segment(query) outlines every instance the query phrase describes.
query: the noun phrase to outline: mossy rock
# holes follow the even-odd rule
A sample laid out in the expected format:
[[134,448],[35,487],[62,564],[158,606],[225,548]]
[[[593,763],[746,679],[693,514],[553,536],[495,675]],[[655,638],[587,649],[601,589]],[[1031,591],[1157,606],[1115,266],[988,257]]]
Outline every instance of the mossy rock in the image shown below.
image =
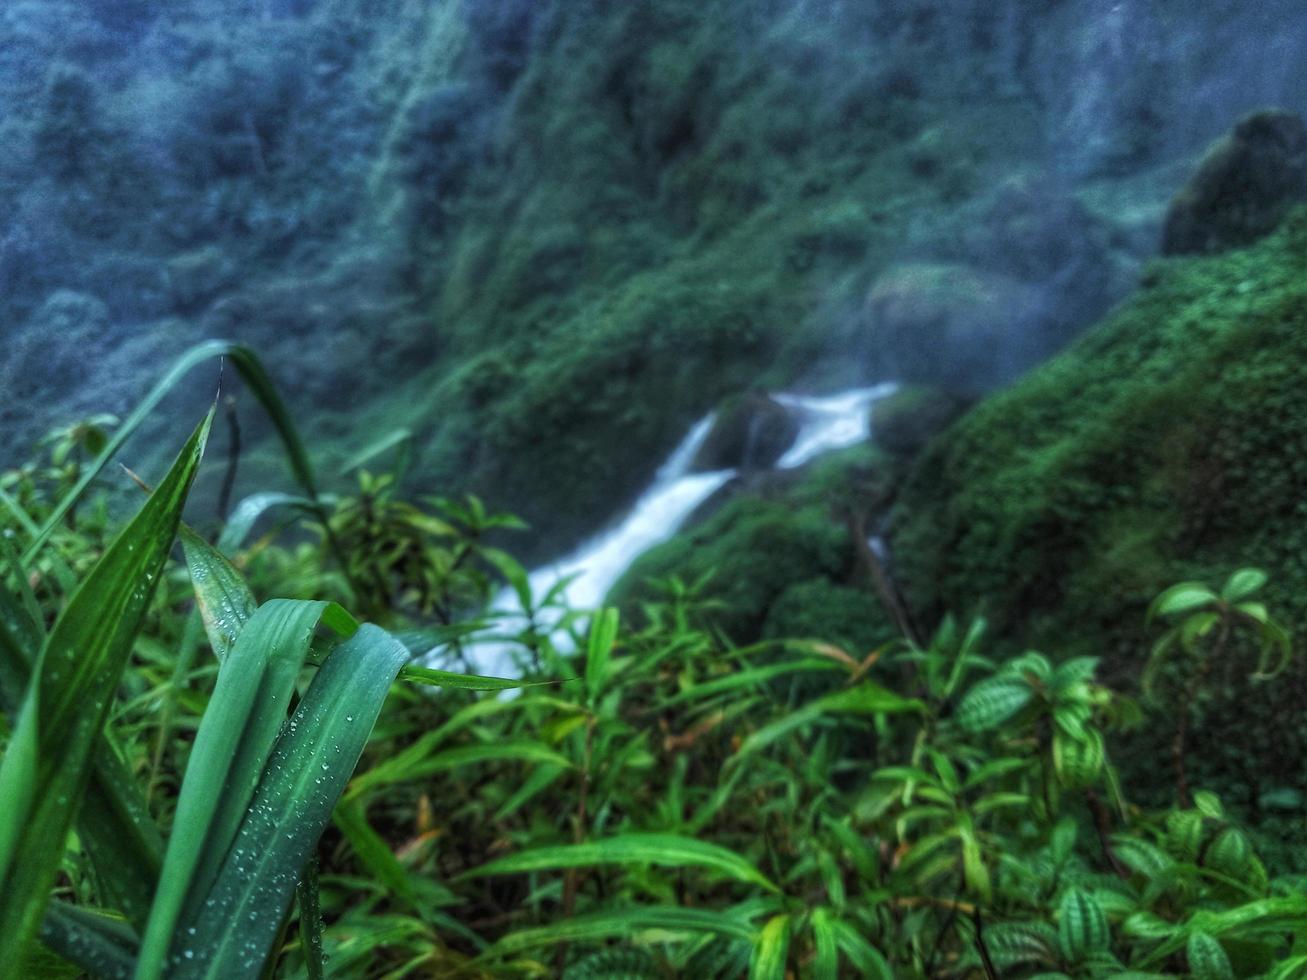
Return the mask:
[[1172,201],[1163,232],[1162,251],[1166,254],[1213,253],[1250,244],[1273,230],[1294,203],[1307,199],[1307,125],[1299,114],[1270,108],[1249,114],[1207,151],[1193,176]]
[[870,430],[874,444],[896,455],[910,456],[921,450],[931,438],[943,430],[967,409],[969,400],[939,388],[928,386],[905,386],[883,399],[876,401],[870,409]]
[[729,399],[720,410],[693,464],[695,471],[713,471],[725,469],[763,469],[774,465],[794,441],[800,427],[799,421],[789,409],[764,394],[753,393]]
[[[1236,568],[1256,564],[1271,573],[1266,603],[1296,631],[1307,629],[1307,399],[1300,366],[1307,362],[1307,212],[1299,211],[1273,236],[1255,247],[1215,258],[1166,261],[1150,270],[1148,287],[1060,356],[977,406],[925,450],[901,490],[890,530],[899,583],[919,621],[929,621],[946,612],[986,612],[1002,646],[1104,656],[1104,672],[1116,684],[1130,689],[1159,631],[1144,624],[1148,601],[1173,582],[1195,578],[1218,585]],[[1252,662],[1232,656],[1195,735],[1194,753],[1211,777],[1229,783],[1241,780],[1231,747],[1281,786],[1307,779],[1307,732],[1275,720],[1295,716],[1307,697],[1307,670],[1300,664],[1273,684],[1247,684]],[[1163,752],[1161,725],[1130,741],[1129,753]]]

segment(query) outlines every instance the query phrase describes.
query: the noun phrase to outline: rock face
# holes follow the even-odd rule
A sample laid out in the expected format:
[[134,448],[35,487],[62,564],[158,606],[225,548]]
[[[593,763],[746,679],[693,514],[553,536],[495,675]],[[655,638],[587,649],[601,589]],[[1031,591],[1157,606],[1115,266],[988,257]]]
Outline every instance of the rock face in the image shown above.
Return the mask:
[[722,408],[694,463],[695,471],[712,471],[735,468],[747,470],[767,468],[773,465],[793,442],[799,430],[799,422],[789,410],[768,396],[754,393],[732,399]]
[[1044,317],[1042,294],[1035,287],[1003,274],[983,272],[956,263],[909,263],[891,267],[873,284],[863,308],[874,366],[900,381],[941,385],[958,392],[982,391],[1011,378],[1041,358],[1049,346],[1041,328]]
[[1250,244],[1274,229],[1294,202],[1307,199],[1307,125],[1299,115],[1273,108],[1250,114],[1240,121],[1233,130],[1210,147],[1192,178],[1171,202],[1164,228],[1162,246],[1163,254],[1210,254]]
[[921,450],[932,437],[943,430],[968,407],[969,401],[941,389],[929,386],[907,386],[876,402],[871,406],[870,427],[873,444],[895,455],[910,456]]

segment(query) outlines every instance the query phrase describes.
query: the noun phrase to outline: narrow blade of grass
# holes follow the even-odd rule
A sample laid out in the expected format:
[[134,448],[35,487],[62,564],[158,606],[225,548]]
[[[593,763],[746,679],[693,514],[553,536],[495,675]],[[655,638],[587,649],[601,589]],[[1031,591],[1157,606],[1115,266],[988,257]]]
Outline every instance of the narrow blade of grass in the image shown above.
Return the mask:
[[575,942],[597,941],[613,937],[628,938],[642,930],[651,930],[719,935],[752,943],[759,931],[747,922],[718,910],[689,909],[676,906],[653,906],[622,909],[578,916],[544,926],[520,930],[504,937],[488,952],[487,956],[511,954],[541,946]]
[[571,845],[531,849],[492,861],[460,876],[460,880],[475,877],[603,865],[643,864],[676,867],[696,866],[714,870],[740,881],[755,884],[774,892],[780,890],[749,861],[730,850],[707,842],[671,834],[647,833],[630,833],[600,840]]
[[129,980],[134,966],[137,949],[137,938],[129,926],[121,920],[56,900],[50,903],[41,925],[40,938],[45,945],[98,980]]
[[[212,418],[211,412],[189,439],[169,473],[136,516],[110,546],[73,596],[44,644],[35,689],[39,691],[39,746],[35,796],[28,808],[7,807],[0,817],[0,826],[18,824],[18,845],[0,874],[0,976],[16,975],[23,953],[36,933],[64,852],[66,839],[90,776],[92,752],[177,531],[184,502],[200,462]],[[13,756],[13,765],[22,764],[21,756]],[[8,754],[0,768],[12,763]]]
[[23,555],[23,566],[29,566],[53,531],[91,483],[167,394],[197,365],[211,359],[222,357],[231,361],[251,392],[263,407],[282,440],[293,472],[310,499],[317,500],[317,494],[309,458],[289,413],[257,356],[249,348],[226,341],[215,340],[199,344],[183,353],[142,401],[115,431],[96,458],[86,466],[79,480],[58,503],[33,537]]

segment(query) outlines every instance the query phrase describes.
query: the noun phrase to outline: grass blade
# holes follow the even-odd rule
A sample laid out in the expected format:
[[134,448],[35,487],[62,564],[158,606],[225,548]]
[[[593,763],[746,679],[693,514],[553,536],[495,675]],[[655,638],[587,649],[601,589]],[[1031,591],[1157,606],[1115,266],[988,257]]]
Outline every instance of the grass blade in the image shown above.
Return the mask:
[[631,833],[601,840],[569,845],[532,849],[492,861],[462,875],[460,879],[484,876],[603,865],[644,864],[677,867],[697,866],[717,871],[737,880],[758,885],[774,892],[780,890],[750,862],[728,849],[696,839],[670,834],[648,833]]
[[111,460],[125,442],[139,427],[169,391],[173,389],[191,369],[204,361],[219,357],[230,359],[251,392],[263,407],[282,440],[293,472],[308,496],[316,502],[317,495],[308,455],[290,416],[257,356],[249,348],[226,341],[215,340],[199,344],[183,353],[143,400],[114,432],[96,458],[87,464],[79,480],[55,507],[35,535],[23,555],[23,566],[29,566],[53,531],[95,478]]
[[244,627],[253,615],[257,605],[254,595],[232,563],[196,533],[183,525],[181,532],[182,544],[196,599],[196,603],[210,644],[220,664],[224,661]]
[[161,977],[176,924],[183,918],[191,918],[216,877],[280,731],[316,626],[325,618],[329,603],[273,599],[259,608],[242,630],[220,670],[217,685],[197,733],[180,794],[158,889],[143,940],[137,979]]
[[786,963],[790,938],[790,917],[784,914],[773,916],[765,925],[756,939],[750,961],[749,980],[784,980]]
[[759,932],[748,923],[719,910],[692,909],[675,906],[654,906],[623,909],[573,917],[544,926],[520,930],[504,937],[488,952],[487,956],[509,954],[541,946],[562,943],[594,941],[615,937],[629,938],[643,930],[654,930],[717,935],[753,942]]
[[361,755],[390,686],[407,655],[406,649],[380,628],[366,624],[329,656],[278,740],[257,791],[212,890],[188,928],[195,928],[194,959],[186,959],[184,949],[171,974],[179,980],[195,977],[230,978],[258,976],[302,868],[331,817],[332,811]]
[[99,980],[129,980],[134,965],[137,949],[137,937],[123,921],[57,900],[50,903],[41,925],[40,936],[42,942],[68,961],[77,965]]
[[29,808],[8,807],[0,817],[0,827],[17,824],[19,845],[0,874],[0,976],[15,976],[23,954],[36,932],[64,852],[66,839],[90,775],[92,752],[177,531],[181,512],[200,460],[212,418],[211,412],[189,439],[169,473],[136,516],[110,546],[72,597],[45,643],[36,680],[41,708],[39,719],[39,757],[35,795]]

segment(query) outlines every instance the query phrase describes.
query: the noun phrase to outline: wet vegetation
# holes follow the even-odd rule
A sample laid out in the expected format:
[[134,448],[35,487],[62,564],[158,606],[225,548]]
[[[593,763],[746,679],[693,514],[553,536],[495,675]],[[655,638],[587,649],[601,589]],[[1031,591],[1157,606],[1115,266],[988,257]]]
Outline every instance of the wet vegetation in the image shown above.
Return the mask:
[[[19,0],[0,9],[0,204],[0,719],[0,979],[233,977],[890,978],[1307,978],[1307,668],[1299,652],[1307,627],[1307,393],[1307,122],[1307,21],[1293,0],[1250,5],[963,0],[649,2],[347,0]],[[654,548],[603,558],[606,596],[581,603],[546,563],[597,561],[635,515]],[[820,396],[848,394],[841,437],[795,461]],[[674,514],[647,501],[699,480]]]

